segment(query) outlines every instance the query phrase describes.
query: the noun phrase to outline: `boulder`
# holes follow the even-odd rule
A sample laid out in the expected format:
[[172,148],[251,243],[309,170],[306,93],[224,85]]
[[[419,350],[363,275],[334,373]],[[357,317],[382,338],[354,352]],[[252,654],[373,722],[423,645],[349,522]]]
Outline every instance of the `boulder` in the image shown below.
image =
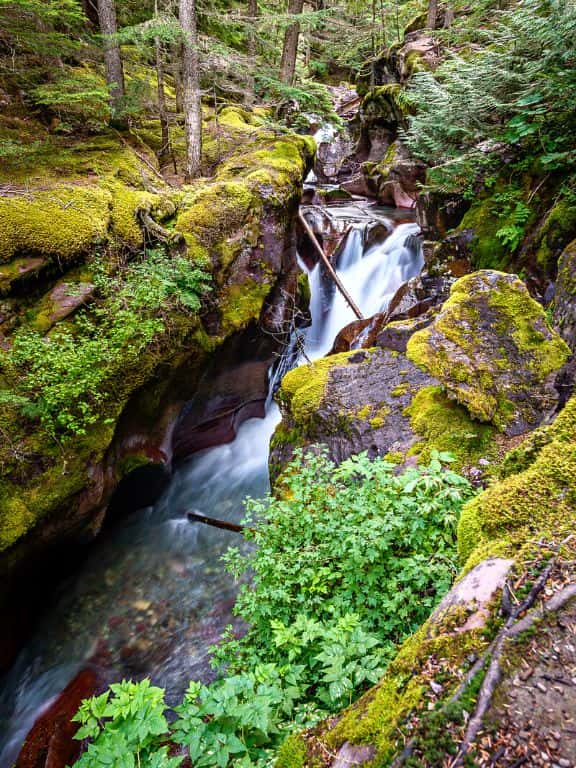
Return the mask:
[[410,157],[409,153],[400,141],[395,141],[388,147],[384,156],[377,164],[365,163],[364,169],[368,179],[368,185],[376,188],[379,202],[385,205],[411,209],[415,207],[421,184],[425,182],[426,168],[422,162]]
[[411,427],[410,418],[405,412],[415,392],[437,382],[395,351],[375,348],[331,356],[293,370],[284,377],[277,397],[284,417],[272,438],[270,460],[271,473],[275,478],[288,462],[296,447],[326,445],[333,461],[339,462],[352,455],[366,450],[373,456],[391,453],[404,455],[418,439]]
[[461,278],[452,286],[450,297],[429,327],[414,334],[408,342],[407,353],[411,360],[443,384],[450,396],[466,407],[474,419],[492,423],[510,435],[521,434],[538,425],[557,404],[558,394],[554,386],[555,376],[569,357],[570,351],[565,342],[549,327],[543,308],[531,298],[523,282],[515,275],[489,270],[483,270]]
[[556,284],[556,293],[554,303],[554,324],[574,353],[576,349],[576,239],[564,251],[560,258],[558,268],[558,276]]

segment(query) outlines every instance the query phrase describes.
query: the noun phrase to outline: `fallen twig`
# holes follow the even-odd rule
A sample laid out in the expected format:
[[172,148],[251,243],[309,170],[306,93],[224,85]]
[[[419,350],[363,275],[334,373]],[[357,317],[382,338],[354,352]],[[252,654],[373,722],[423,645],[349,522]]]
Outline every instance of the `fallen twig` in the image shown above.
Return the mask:
[[311,240],[321,259],[340,292],[358,319],[362,320],[364,317],[352,298],[345,288],[319,243],[312,229],[300,211],[299,211],[299,219]]

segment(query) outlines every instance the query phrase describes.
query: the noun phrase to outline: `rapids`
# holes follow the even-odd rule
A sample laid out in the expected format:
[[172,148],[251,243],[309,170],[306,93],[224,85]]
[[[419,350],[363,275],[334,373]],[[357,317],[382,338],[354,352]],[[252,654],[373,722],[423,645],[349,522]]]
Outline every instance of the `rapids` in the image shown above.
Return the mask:
[[[232,607],[236,588],[218,561],[230,543],[239,543],[235,534],[188,522],[185,513],[191,509],[228,521],[240,521],[246,496],[261,497],[269,490],[267,463],[269,440],[280,418],[278,408],[270,396],[265,418],[245,421],[232,443],[204,450],[175,472],[168,490],[155,506],[129,516],[99,537],[83,567],[63,584],[49,604],[33,638],[21,652],[15,664],[0,686],[0,766],[10,766],[35,720],[87,664],[99,668],[106,682],[125,677],[150,677],[154,684],[165,686],[169,703],[178,701],[191,678],[210,678],[209,649],[232,618]],[[343,218],[342,232],[356,216],[336,266],[340,277],[366,317],[385,309],[398,286],[421,271],[423,255],[414,244],[418,226],[413,223],[394,224],[392,211],[364,208],[360,217],[344,205],[330,208],[332,218]],[[307,359],[316,359],[328,353],[339,330],[355,318],[350,308],[317,267],[309,272],[311,291],[311,324],[302,334]],[[385,221],[393,232],[382,242],[364,247],[366,221]],[[271,374],[271,393],[280,376]],[[279,363],[284,372],[290,365]]]

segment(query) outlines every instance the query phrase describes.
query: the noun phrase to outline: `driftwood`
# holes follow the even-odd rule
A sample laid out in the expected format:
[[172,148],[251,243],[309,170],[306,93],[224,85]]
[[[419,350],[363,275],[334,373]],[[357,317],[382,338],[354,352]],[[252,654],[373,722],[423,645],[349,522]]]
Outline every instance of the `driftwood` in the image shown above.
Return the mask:
[[243,534],[246,526],[225,521],[209,517],[198,512],[188,511],[186,514],[189,521],[192,522],[199,522],[214,527],[238,533]]
[[311,227],[304,217],[299,211],[299,219],[330,275],[334,281],[338,289],[358,319],[360,320],[364,319],[363,315],[342,283],[329,260],[320,245]]

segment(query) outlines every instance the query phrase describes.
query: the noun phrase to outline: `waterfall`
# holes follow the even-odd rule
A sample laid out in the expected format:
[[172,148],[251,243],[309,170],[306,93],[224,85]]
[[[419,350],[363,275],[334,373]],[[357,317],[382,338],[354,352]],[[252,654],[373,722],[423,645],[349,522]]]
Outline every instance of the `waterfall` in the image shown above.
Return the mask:
[[[109,677],[150,676],[154,684],[165,686],[171,703],[180,699],[190,679],[208,675],[208,649],[230,621],[235,588],[221,567],[220,558],[230,542],[238,543],[231,533],[188,522],[185,512],[191,508],[207,515],[234,522],[241,519],[246,496],[261,497],[269,490],[267,465],[269,440],[280,419],[279,409],[270,396],[265,418],[245,421],[233,442],[200,452],[176,472],[167,491],[155,507],[131,515],[106,536],[101,536],[79,573],[66,584],[3,683],[0,695],[0,766],[11,765],[36,718],[86,664],[107,665]],[[366,317],[385,309],[397,287],[422,269],[422,256],[415,235],[418,231],[416,224],[400,224],[384,242],[365,248],[362,226],[353,226],[336,266],[339,276]],[[271,393],[285,372],[297,362],[303,363],[298,344],[304,344],[307,359],[317,359],[329,351],[339,330],[356,317],[318,265],[310,273],[312,324],[293,340],[270,379]]]

